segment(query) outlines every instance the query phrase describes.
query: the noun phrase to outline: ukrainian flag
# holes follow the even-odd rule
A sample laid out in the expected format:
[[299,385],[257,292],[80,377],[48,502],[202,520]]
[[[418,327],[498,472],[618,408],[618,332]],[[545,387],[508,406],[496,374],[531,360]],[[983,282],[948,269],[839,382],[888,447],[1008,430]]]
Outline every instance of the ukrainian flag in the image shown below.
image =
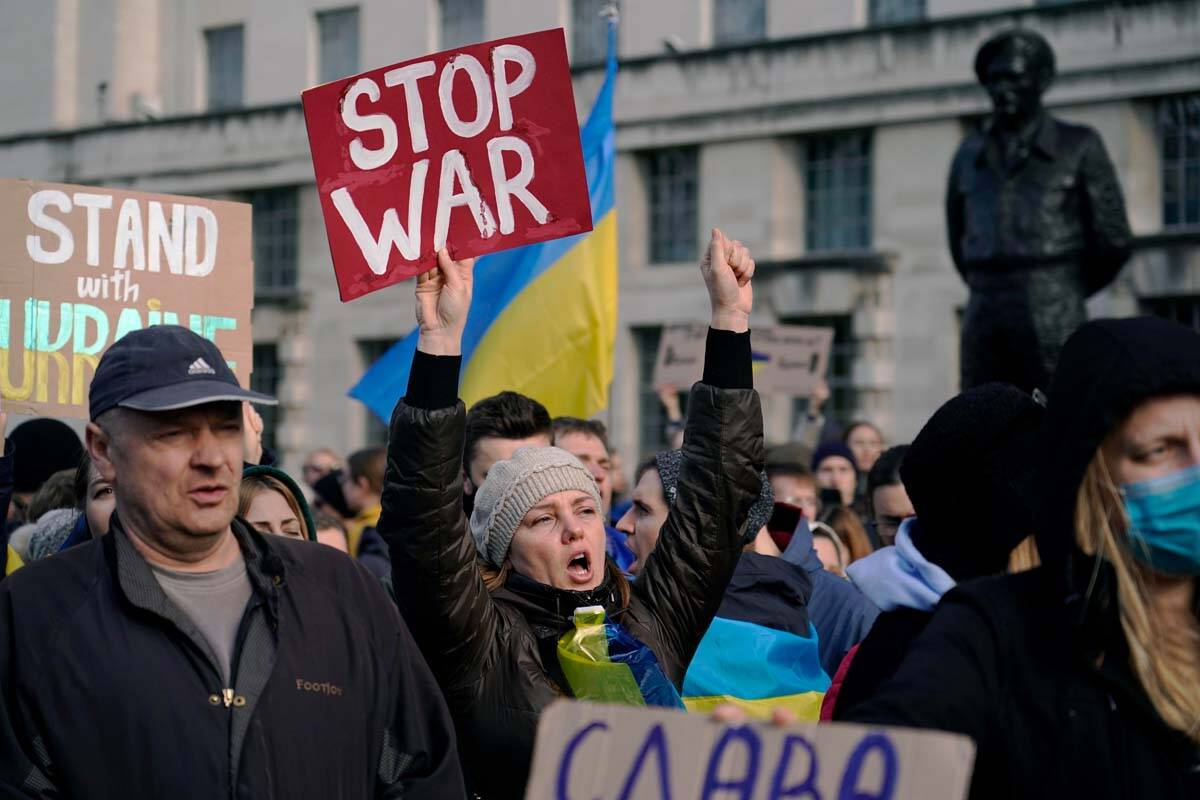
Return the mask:
[[[473,299],[463,341],[464,365],[459,392],[468,407],[480,399],[507,389],[540,400],[553,416],[566,415],[587,417],[606,407],[612,376],[617,314],[617,230],[614,187],[615,137],[612,109],[616,70],[616,21],[609,21],[605,80],[581,134],[594,227],[592,232],[481,257],[475,265]],[[386,421],[405,390],[418,336],[415,329],[374,363],[349,393]]]

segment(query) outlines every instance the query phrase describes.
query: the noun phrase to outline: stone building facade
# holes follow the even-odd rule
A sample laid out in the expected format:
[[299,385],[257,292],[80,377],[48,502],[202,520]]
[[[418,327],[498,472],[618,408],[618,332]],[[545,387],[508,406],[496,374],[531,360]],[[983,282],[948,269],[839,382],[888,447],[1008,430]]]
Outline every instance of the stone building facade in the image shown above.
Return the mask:
[[[990,0],[621,0],[620,73],[616,100],[620,250],[620,328],[610,406],[603,415],[623,453],[649,452],[661,445],[661,412],[649,377],[662,325],[703,319],[706,300],[694,268],[710,226],[718,224],[750,246],[759,263],[757,319],[833,326],[836,334],[830,377],[835,415],[876,420],[892,442],[910,438],[933,408],[956,390],[959,317],[966,295],[947,251],[942,206],[948,163],[957,143],[989,108],[970,68],[978,43],[1000,29],[1019,24],[1042,32],[1058,52],[1059,76],[1046,101],[1057,115],[1098,128],[1117,167],[1137,240],[1136,255],[1115,286],[1090,302],[1093,316],[1154,312],[1200,326],[1200,1],[1048,2]],[[565,26],[573,57],[578,111],[585,115],[601,79],[601,0],[250,0],[0,0],[0,175],[240,199],[255,206],[255,385],[278,394],[283,403],[269,420],[271,437],[292,469],[310,446],[326,445],[344,452],[382,438],[383,427],[345,393],[374,358],[414,325],[411,292],[401,286],[343,305],[337,299],[299,103],[299,91],[319,82],[462,43],[557,26]],[[768,396],[766,407],[769,438],[785,439],[805,400]]]

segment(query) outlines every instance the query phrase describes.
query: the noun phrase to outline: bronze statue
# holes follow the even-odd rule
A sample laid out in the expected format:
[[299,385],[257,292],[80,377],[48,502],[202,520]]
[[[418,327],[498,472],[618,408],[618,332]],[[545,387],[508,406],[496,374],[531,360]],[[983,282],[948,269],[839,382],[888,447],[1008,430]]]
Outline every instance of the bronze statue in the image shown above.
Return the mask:
[[1113,167],[1099,135],[1090,127],[1062,122],[1045,111],[1040,100],[1055,76],[1055,55],[1043,37],[1029,30],[1016,29],[993,36],[980,47],[975,60],[975,73],[992,100],[993,113],[985,125],[961,144],[952,163],[946,201],[947,225],[953,260],[971,290],[962,325],[961,384],[964,389],[992,381],[1005,381],[1029,390],[1046,387],[1066,338],[1086,320],[1085,299],[1111,283],[1129,256],[1131,236],[1122,195]]

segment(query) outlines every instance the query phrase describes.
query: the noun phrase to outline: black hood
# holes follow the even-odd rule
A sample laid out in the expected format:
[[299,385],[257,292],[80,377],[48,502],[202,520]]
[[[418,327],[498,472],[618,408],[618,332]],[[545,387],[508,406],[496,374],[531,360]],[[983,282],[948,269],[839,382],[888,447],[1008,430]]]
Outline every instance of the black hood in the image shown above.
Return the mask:
[[[1183,392],[1200,392],[1200,333],[1156,317],[1137,318],[1098,320],[1083,325],[1065,344],[1050,389],[1038,483],[1040,517],[1037,527],[1037,542],[1042,562],[1050,568],[1072,572],[1073,554],[1082,557],[1074,542],[1074,510],[1081,482],[1101,443],[1135,407],[1148,398]],[[1073,588],[1078,589],[1078,581],[1071,580]]]
[[927,558],[959,582],[1005,571],[1011,550],[1034,530],[1035,516],[1028,489],[1038,439],[1046,412],[1032,396],[1010,384],[990,383],[967,390],[946,402],[934,413],[910,445],[899,472],[921,525],[910,529],[913,544]]

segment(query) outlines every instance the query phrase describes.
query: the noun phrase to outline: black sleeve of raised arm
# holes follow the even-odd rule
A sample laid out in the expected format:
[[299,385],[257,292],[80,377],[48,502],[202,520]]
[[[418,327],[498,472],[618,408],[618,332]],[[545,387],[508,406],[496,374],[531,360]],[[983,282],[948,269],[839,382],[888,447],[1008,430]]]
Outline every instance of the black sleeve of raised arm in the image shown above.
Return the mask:
[[436,356],[417,350],[414,355],[405,400],[410,407],[426,410],[432,410],[454,406],[457,400],[459,374],[462,363],[462,356]]
[[703,378],[704,383],[722,389],[753,389],[753,384],[750,333],[737,333],[730,331],[709,328],[706,343]]

